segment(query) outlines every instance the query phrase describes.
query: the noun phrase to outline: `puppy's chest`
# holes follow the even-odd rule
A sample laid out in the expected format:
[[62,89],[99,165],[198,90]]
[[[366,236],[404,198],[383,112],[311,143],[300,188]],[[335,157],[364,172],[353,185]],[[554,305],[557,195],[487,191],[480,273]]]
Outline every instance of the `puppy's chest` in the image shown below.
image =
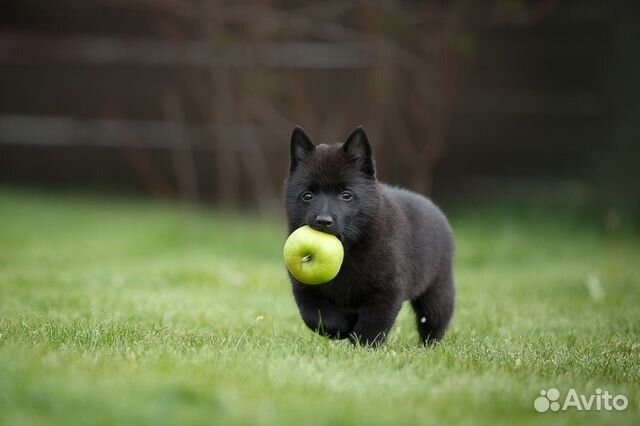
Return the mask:
[[361,304],[374,297],[384,290],[388,286],[393,285],[389,279],[393,274],[391,265],[386,262],[382,265],[369,265],[361,263],[356,263],[345,258],[345,263],[338,276],[329,284],[323,289],[326,295],[335,303],[345,309],[357,309]]

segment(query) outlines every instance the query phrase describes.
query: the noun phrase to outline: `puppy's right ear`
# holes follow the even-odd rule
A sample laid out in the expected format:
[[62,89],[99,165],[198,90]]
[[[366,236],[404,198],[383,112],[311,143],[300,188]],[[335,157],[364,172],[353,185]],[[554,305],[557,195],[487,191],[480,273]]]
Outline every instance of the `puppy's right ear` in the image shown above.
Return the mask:
[[299,163],[315,149],[315,145],[311,141],[301,126],[296,126],[292,132],[290,146],[290,175],[295,170]]

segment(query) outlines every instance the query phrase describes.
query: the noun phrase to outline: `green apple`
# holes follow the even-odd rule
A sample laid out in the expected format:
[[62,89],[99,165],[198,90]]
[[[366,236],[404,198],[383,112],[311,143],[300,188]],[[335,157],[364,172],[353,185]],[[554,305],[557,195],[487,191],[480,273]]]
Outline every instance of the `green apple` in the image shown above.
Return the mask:
[[344,256],[344,249],[342,244],[336,236],[315,230],[308,226],[303,226],[294,231],[285,242],[283,253],[285,262],[292,275],[301,282],[307,284],[323,284],[333,279],[339,273]]

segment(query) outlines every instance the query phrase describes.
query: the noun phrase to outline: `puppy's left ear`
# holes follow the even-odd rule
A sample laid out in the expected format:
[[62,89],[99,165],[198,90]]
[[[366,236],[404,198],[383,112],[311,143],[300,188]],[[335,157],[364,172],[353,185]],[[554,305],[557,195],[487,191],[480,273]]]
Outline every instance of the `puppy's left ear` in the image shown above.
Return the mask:
[[314,151],[315,147],[305,132],[303,128],[299,126],[295,126],[291,135],[290,148],[290,174],[294,172],[300,162],[305,159],[308,155]]
[[370,144],[363,126],[361,125],[354,129],[342,147],[343,151],[353,159],[364,174],[370,177],[375,177],[375,168]]

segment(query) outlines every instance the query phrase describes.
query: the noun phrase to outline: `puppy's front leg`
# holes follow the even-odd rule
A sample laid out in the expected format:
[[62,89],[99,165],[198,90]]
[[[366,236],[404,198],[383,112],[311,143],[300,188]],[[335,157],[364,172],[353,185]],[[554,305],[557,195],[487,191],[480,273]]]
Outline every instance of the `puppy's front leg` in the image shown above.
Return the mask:
[[353,323],[346,314],[320,294],[308,290],[304,288],[294,288],[294,296],[304,322],[310,329],[322,335],[335,339],[343,339],[348,337],[353,328]]
[[358,320],[350,336],[350,340],[355,344],[377,346],[384,342],[402,306],[402,302],[401,298],[393,298],[385,300],[374,300],[364,304],[360,307]]

